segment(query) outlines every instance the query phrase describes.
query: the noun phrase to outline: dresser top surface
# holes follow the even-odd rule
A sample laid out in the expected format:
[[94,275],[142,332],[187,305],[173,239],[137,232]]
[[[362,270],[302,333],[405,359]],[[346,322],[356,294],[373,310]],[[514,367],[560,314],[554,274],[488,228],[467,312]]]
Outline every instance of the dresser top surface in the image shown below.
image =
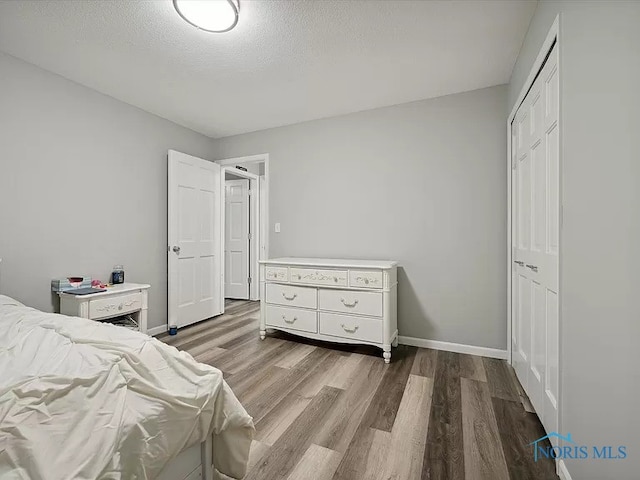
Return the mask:
[[326,267],[351,268],[365,268],[388,269],[394,268],[398,265],[396,261],[382,260],[366,260],[344,259],[312,258],[304,257],[283,257],[267,260],[261,260],[260,264],[271,265],[304,266],[321,268]]

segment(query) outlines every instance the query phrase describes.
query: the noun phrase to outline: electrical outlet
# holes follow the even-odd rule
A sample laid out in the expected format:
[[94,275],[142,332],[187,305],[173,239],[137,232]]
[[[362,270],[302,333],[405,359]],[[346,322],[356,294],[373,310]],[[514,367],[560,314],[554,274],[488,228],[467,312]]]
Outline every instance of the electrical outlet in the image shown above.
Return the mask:
[[280,233],[281,229],[281,227],[280,223],[275,223],[275,233]]

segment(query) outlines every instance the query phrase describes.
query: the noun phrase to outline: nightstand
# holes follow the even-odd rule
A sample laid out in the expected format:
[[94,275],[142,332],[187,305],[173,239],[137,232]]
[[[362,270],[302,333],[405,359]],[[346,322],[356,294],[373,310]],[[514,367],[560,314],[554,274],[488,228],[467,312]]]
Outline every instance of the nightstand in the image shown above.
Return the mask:
[[75,295],[62,292],[58,293],[60,297],[60,314],[74,316],[99,321],[108,321],[128,314],[138,326],[137,330],[146,334],[147,328],[148,291],[150,285],[146,284],[124,283],[108,287],[106,292],[83,295]]

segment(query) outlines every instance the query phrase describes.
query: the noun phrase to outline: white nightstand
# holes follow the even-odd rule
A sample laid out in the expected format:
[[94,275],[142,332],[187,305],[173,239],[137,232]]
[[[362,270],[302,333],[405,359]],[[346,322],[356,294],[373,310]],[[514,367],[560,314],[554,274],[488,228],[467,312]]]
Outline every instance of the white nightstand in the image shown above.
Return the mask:
[[137,323],[139,332],[146,333],[147,327],[148,290],[151,286],[147,284],[125,283],[108,287],[106,292],[84,295],[75,295],[62,292],[58,293],[60,297],[60,313],[65,315],[74,316],[100,321],[104,321],[128,314]]

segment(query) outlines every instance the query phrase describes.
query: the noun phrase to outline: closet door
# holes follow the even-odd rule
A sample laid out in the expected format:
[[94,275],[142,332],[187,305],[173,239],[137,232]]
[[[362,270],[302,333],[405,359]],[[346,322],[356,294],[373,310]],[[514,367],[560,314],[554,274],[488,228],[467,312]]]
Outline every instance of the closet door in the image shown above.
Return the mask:
[[558,367],[559,359],[558,290],[559,254],[559,166],[558,117],[559,109],[557,52],[554,48],[517,113],[512,126],[512,160],[513,164],[512,179],[512,209],[514,213],[512,237],[513,264],[512,277],[512,340],[513,362],[517,375],[547,431],[557,430],[559,388]]

